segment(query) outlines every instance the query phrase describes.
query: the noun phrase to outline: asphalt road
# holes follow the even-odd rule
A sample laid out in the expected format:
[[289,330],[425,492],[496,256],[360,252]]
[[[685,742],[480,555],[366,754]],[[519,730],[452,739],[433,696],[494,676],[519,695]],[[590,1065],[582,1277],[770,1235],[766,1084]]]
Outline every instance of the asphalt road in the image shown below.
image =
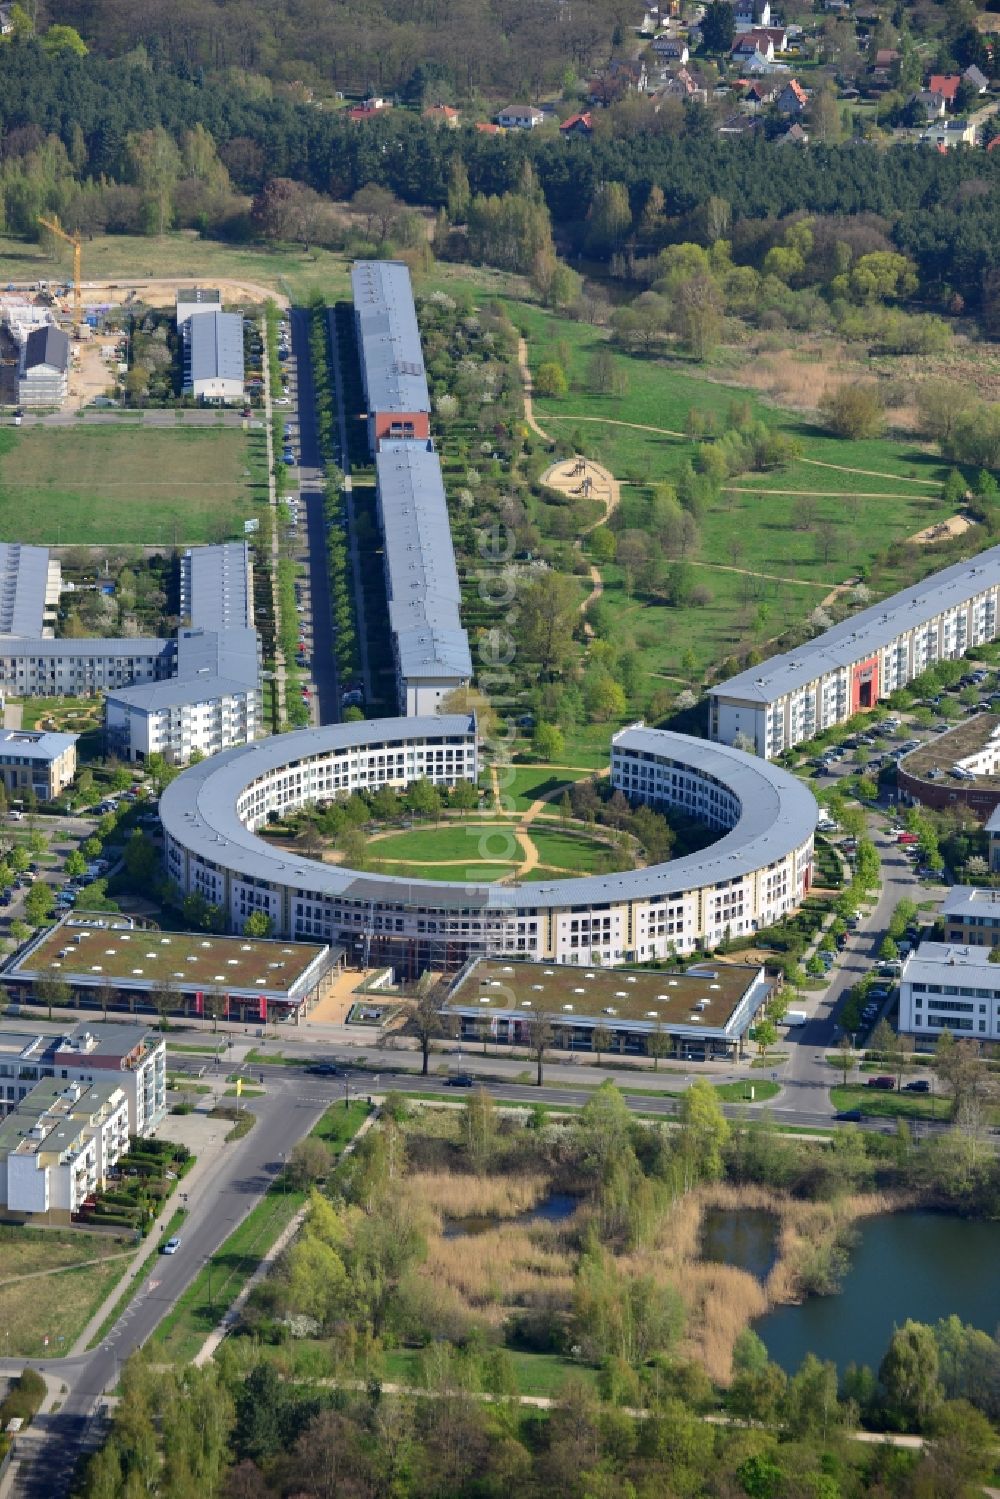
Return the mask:
[[315,416],[315,391],[309,340],[310,315],[306,309],[293,308],[290,313],[293,352],[297,382],[295,398],[297,404],[300,514],[302,548],[298,556],[305,569],[302,591],[311,627],[311,679],[314,692],[313,719],[321,724],[338,722],[340,717],[340,693],[333,647],[333,625],[326,546],[326,527],[323,490],[324,474]]

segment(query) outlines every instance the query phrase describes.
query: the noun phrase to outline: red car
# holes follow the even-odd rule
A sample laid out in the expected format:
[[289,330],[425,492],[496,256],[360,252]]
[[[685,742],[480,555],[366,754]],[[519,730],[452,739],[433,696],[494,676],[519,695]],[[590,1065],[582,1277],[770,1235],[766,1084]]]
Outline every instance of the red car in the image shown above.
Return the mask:
[[898,835],[898,843],[902,845],[911,845],[919,843],[919,836],[911,832],[903,832]]

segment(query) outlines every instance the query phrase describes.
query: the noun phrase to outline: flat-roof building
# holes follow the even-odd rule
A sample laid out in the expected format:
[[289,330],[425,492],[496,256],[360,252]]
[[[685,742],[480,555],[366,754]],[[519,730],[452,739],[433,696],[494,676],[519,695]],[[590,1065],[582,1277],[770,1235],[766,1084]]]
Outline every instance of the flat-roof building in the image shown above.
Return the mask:
[[[341,952],[326,945],[201,933],[163,933],[138,927],[127,917],[70,913],[31,940],[4,968],[4,980],[16,994],[30,996],[37,978],[55,974],[70,986],[75,1004],[103,1008],[106,997],[111,1007],[127,1007],[131,1013],[157,1014],[165,996],[170,1014],[248,1021],[297,1021],[324,994],[340,962]],[[117,1046],[124,1029],[120,1024],[102,1028],[91,1024],[87,1034],[104,1033]]]
[[76,750],[78,735],[54,732],[5,729],[0,731],[0,778],[9,797],[18,798],[31,791],[41,801],[53,801],[72,781],[76,772],[77,755]]
[[947,942],[924,942],[905,960],[900,978],[899,1033],[913,1037],[916,1043],[933,1042],[947,1029],[957,1037],[983,1042],[1000,1040],[1000,967],[990,960],[991,947]]
[[543,1018],[554,1030],[554,1044],[564,1050],[602,1050],[610,1054],[674,1055],[681,1059],[738,1058],[749,1026],[773,988],[761,966],[700,963],[682,972],[595,968],[475,958],[461,970],[447,993],[441,1014],[459,1019],[462,1039],[511,1045],[529,1045],[533,1025]]
[[69,1223],[93,1194],[105,1186],[110,1171],[129,1148],[128,1104],[124,1089],[115,1081],[101,1081],[88,1084],[51,1079],[38,1082],[22,1102],[0,1122],[0,1203],[10,1212],[57,1223]]
[[0,1031],[0,1115],[18,1107],[42,1079],[89,1084],[111,1081],[125,1091],[128,1109],[128,1127],[131,1135],[147,1135],[162,1121],[166,1111],[166,1051],[164,1037],[152,1034],[146,1025],[81,1023],[62,1036],[44,1035],[28,1030],[22,1032]]
[[176,325],[178,332],[182,332],[185,324],[194,315],[221,311],[222,303],[221,290],[217,288],[196,287],[180,288],[176,294]]
[[943,919],[945,942],[969,946],[1000,947],[1000,890],[963,885],[957,885],[950,888],[942,904],[940,913]]
[[775,656],[712,687],[709,692],[710,736],[724,743],[749,741],[760,756],[768,759],[863,710],[902,687],[940,660],[961,658],[971,647],[997,639],[1000,595],[1000,547],[994,547],[971,559],[948,567],[853,616],[793,650]]

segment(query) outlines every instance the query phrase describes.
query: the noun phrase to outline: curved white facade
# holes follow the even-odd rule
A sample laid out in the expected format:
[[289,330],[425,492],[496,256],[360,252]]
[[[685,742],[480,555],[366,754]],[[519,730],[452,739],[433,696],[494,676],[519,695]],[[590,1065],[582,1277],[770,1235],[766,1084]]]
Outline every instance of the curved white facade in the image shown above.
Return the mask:
[[[368,874],[299,857],[256,836],[270,815],[386,784],[401,788],[423,776],[445,785],[478,776],[475,720],[464,716],[373,720],[302,731],[228,751],[187,770],[164,791],[161,802],[167,872],[184,893],[196,891],[225,909],[230,926],[238,930],[252,910],[265,910],[281,936],[340,942],[413,972],[432,965],[451,968],[480,952],[607,966],[665,958],[755,931],[794,910],[810,886],[817,807],[810,790],[792,776],[753,756],[703,740],[638,726],[621,731],[612,742],[611,783],[632,801],[681,810],[720,830],[719,840],[701,852],[641,870],[517,885],[450,882]],[[470,865],[477,860],[479,831],[470,830]]]

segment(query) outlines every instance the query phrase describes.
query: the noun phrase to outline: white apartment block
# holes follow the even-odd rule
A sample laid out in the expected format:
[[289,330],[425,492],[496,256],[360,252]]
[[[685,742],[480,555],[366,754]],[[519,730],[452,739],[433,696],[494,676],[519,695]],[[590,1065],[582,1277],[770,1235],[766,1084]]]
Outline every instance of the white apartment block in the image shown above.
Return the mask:
[[53,1079],[60,1083],[90,1084],[113,1082],[126,1096],[130,1133],[140,1136],[150,1133],[166,1115],[166,1042],[142,1025],[82,1023],[63,1036],[0,1030],[0,1118],[18,1108],[42,1080]]
[[39,1082],[16,1109],[0,1123],[0,1200],[9,1212],[60,1222],[68,1222],[94,1192],[104,1186],[110,1172],[129,1147],[129,1112],[125,1090],[115,1082],[86,1083],[49,1080]]
[[960,659],[971,647],[997,639],[1000,595],[1000,547],[994,547],[969,561],[958,563],[855,615],[794,650],[776,656],[713,687],[709,694],[709,732],[712,739],[725,743],[749,741],[759,756],[768,759],[865,709],[869,709],[942,659]]
[[995,1042],[1000,1039],[1000,966],[990,961],[990,946],[923,942],[905,961],[900,981],[899,1033],[913,1037],[915,1043],[934,1043],[946,1029],[960,1039]]

